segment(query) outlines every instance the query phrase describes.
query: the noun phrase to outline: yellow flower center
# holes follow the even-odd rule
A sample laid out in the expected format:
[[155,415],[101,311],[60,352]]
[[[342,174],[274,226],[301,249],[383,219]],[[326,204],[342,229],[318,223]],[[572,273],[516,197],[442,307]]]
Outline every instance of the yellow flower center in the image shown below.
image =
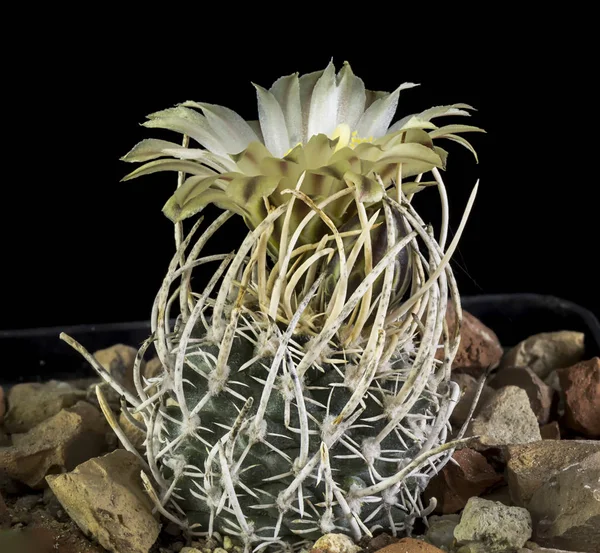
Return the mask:
[[333,131],[331,138],[333,139],[340,138],[334,151],[337,151],[345,147],[355,148],[359,144],[365,142],[372,142],[373,138],[372,136],[364,138],[358,137],[358,134],[356,130],[351,133],[350,128],[347,124],[341,124]]

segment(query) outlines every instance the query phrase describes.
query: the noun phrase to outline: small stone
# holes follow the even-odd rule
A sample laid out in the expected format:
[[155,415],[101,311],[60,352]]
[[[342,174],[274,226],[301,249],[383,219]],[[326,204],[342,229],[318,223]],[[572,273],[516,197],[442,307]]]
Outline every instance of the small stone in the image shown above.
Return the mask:
[[[93,355],[102,367],[111,374],[114,378],[131,392],[136,393],[133,374],[134,370],[134,365],[137,354],[137,350],[133,347],[122,344],[117,344],[108,348],[96,351]],[[144,371],[144,361],[142,361],[141,371]]]
[[109,384],[105,381],[98,383],[92,383],[86,391],[86,401],[100,409],[96,387],[100,388],[110,408],[115,412],[119,412],[121,408],[121,395]]
[[152,503],[145,491],[140,475],[142,468],[137,458],[129,452],[122,450],[117,450],[102,457],[91,459],[80,465],[70,473],[47,477],[48,483],[65,509],[83,532],[94,537],[103,547],[113,552],[148,553],[158,536],[160,529],[160,524],[152,513]]
[[184,547],[184,543],[182,542],[174,542],[171,546],[171,550],[175,553],[180,553],[181,551]]
[[169,535],[176,537],[181,535],[182,534],[182,530],[180,526],[173,522],[168,522],[163,531]]
[[463,509],[471,497],[478,496],[503,480],[502,475],[498,475],[482,454],[469,448],[464,448],[455,452],[452,457],[458,465],[451,462],[447,463],[439,474],[432,478],[425,491],[426,502],[433,498],[437,498],[437,506],[435,512],[444,514],[455,513]]
[[412,538],[404,538],[378,551],[381,553],[443,553],[443,551],[437,547],[424,541]]
[[46,488],[45,476],[50,473],[58,473],[72,470],[79,464],[106,451],[106,424],[101,413],[92,406],[83,401],[71,408],[62,410],[57,414],[23,434],[13,434],[13,446],[0,449],[0,471],[13,478],[35,489]]
[[543,440],[560,440],[561,438],[560,427],[557,421],[553,421],[540,427],[540,433]]
[[568,551],[565,549],[548,549],[544,547],[539,547],[534,544],[530,548],[526,549],[519,549],[518,553],[583,553],[580,551]]
[[10,528],[10,515],[7,507],[1,492],[0,493],[0,529]]
[[539,488],[552,477],[568,467],[579,463],[592,454],[600,451],[600,442],[588,440],[569,440],[563,441],[543,440],[535,443],[508,446],[506,454],[507,459],[506,474],[511,496],[516,505],[525,507],[535,492]]
[[[202,547],[203,549],[206,548],[210,550],[211,552],[218,547],[219,547],[219,542],[217,541],[217,537],[218,536],[214,535],[213,536],[206,539]],[[198,547],[197,545],[192,544],[193,546]]]
[[0,386],[0,426],[3,422],[6,410],[5,394],[2,386]]
[[183,547],[183,549],[181,549],[181,553],[202,553],[202,551],[201,550],[194,547]]
[[43,501],[43,497],[39,495],[30,495],[23,496],[18,498],[15,503],[15,508],[20,509],[26,510],[30,511],[31,510],[42,501]]
[[[144,378],[148,380],[159,377],[163,375],[165,371],[163,365],[158,357],[154,357],[146,363],[143,373]],[[148,389],[147,394],[150,396],[155,394],[158,390],[155,384]]]
[[225,536],[223,540],[223,547],[226,551],[230,551],[233,547],[234,546],[233,542],[229,536]]
[[218,547],[214,549],[213,553],[227,553],[227,552],[224,548],[220,547]]
[[560,548],[583,553],[597,553],[600,542],[600,452],[596,452],[578,463],[567,467],[554,475],[535,491],[527,506],[533,520],[535,541],[543,546]]
[[547,385],[528,367],[522,368],[507,368],[499,371],[490,382],[491,388],[498,389],[507,386],[516,386],[524,390],[528,395],[531,407],[536,416],[539,423],[544,424],[548,422],[552,405],[554,395],[554,391]]
[[560,384],[560,380],[558,374],[558,369],[554,369],[543,379],[545,384],[552,388],[555,392],[559,393],[563,391],[562,390]]
[[595,357],[590,360],[580,362],[570,367],[558,371],[561,387],[564,393],[565,403],[565,419],[567,427],[590,438],[600,438],[600,357]]
[[480,436],[478,442],[485,447],[494,447],[512,444],[526,443],[540,441],[541,437],[537,419],[531,408],[527,392],[515,386],[507,386],[497,390],[478,416],[471,423],[467,434],[473,436]]
[[64,511],[60,503],[50,488],[45,488],[43,496],[43,501],[46,507],[46,511],[53,517],[58,520],[62,519],[64,515]]
[[[0,455],[0,491],[6,499],[9,496],[14,496],[26,493],[29,491],[26,485],[11,477],[4,471],[1,459],[2,459],[1,452]],[[0,452],[3,451],[0,447]]]
[[363,550],[367,553],[373,553],[382,549],[400,540],[398,538],[384,532],[372,538],[364,537],[364,546],[361,541],[361,546],[363,546]]
[[[121,411],[119,417],[119,425],[136,450],[141,453],[145,452],[145,448],[144,443],[146,439],[146,432],[141,430],[138,426],[134,425]],[[143,425],[143,418],[141,413],[135,413],[131,416]]]
[[482,495],[481,497],[486,500],[499,502],[507,506],[514,506],[514,503],[510,495],[510,491],[509,486],[505,485],[498,488],[496,488]]
[[[478,386],[478,382],[476,378],[466,373],[456,373],[452,375],[452,380],[458,384],[461,390],[461,396],[451,415],[450,421],[454,428],[460,428],[466,420],[470,411]],[[487,403],[492,396],[494,392],[489,386],[485,385],[480,396],[477,407],[475,408],[474,415],[475,417]]]
[[[452,369],[463,373],[467,373],[478,378],[489,367],[496,367],[499,363],[503,354],[503,349],[495,333],[478,319],[463,309],[463,319],[460,332],[461,336],[458,350],[452,364]],[[456,327],[455,310],[453,302],[448,302],[446,317],[449,332],[452,337]],[[437,359],[442,359],[441,348],[436,355]]]
[[519,507],[507,507],[501,503],[473,497],[469,500],[462,514],[460,522],[455,529],[454,536],[457,541],[458,545],[468,545],[473,553],[498,553],[517,549],[523,546],[532,535],[531,517],[526,509]]
[[74,388],[69,383],[53,380],[46,383],[28,383],[18,384],[12,387],[8,395],[8,408],[4,422],[6,430],[10,434],[26,432],[42,422],[57,414],[62,409],[70,407],[85,397],[85,393]]
[[425,535],[425,539],[434,546],[444,549],[448,551],[453,547],[454,539],[454,530],[460,520],[460,515],[456,514],[449,514],[440,516],[433,515],[428,520],[429,527]]
[[514,347],[505,355],[500,365],[500,370],[507,368],[522,368],[529,367],[540,379],[545,379],[553,370],[568,367],[580,361],[585,353],[584,334],[580,332],[570,331],[553,332],[541,333],[531,336]]
[[158,357],[154,357],[146,363],[143,373],[146,379],[155,378],[162,375],[164,371],[164,368],[159,358]]
[[360,551],[360,547],[355,544],[349,536],[337,533],[328,533],[319,538],[313,545],[313,549],[319,549],[328,553],[357,553]]

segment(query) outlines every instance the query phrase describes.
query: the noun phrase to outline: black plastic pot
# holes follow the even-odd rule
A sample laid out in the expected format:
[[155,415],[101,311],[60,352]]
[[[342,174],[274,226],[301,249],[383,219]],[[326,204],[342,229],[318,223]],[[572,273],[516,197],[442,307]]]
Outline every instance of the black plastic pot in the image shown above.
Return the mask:
[[[0,385],[9,386],[18,382],[81,378],[95,375],[86,361],[68,345],[59,339],[60,332],[65,332],[81,343],[88,351],[92,352],[118,343],[122,343],[137,347],[150,335],[149,322],[129,322],[125,323],[46,328],[8,331],[0,331],[0,348],[2,363],[0,370]],[[463,307],[496,332],[503,346],[511,346],[533,334],[551,331],[572,330],[585,332],[586,358],[600,355],[600,322],[590,311],[572,302],[551,296],[532,294],[502,294],[462,297]]]

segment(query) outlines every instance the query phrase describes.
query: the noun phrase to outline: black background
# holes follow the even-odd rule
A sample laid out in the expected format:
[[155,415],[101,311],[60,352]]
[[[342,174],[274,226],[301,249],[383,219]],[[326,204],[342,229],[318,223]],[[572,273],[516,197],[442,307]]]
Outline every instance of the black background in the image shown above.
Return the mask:
[[[454,121],[482,126],[488,134],[469,136],[481,156],[479,166],[461,146],[445,142],[450,156],[446,180],[450,201],[452,229],[456,229],[466,201],[478,177],[481,183],[473,212],[452,263],[463,293],[538,292],[572,300],[600,314],[598,266],[597,139],[585,135],[596,116],[595,56],[585,31],[560,21],[544,25],[510,16],[503,21],[490,14],[478,23],[449,23],[444,30],[429,30],[421,18],[406,22],[399,14],[379,14],[376,21],[356,17],[352,28],[324,23],[286,27],[290,17],[281,19],[277,32],[244,26],[244,15],[231,13],[241,27],[233,31],[223,19],[166,13],[152,13],[152,22],[124,23],[118,14],[85,14],[73,26],[54,17],[47,26],[41,22],[26,35],[27,49],[15,44],[5,59],[5,121],[9,122],[3,159],[2,276],[3,301],[0,316],[0,328],[6,329],[148,319],[154,297],[173,251],[172,226],[160,212],[175,184],[176,174],[159,174],[128,182],[118,182],[133,167],[119,160],[140,139],[154,137],[180,140],[139,126],[147,114],[189,99],[227,105],[248,119],[257,119],[253,82],[269,87],[278,76],[320,70],[332,59],[338,68],[347,59],[369,89],[390,91],[404,81],[421,83],[419,87],[401,92],[397,117],[436,105],[463,102],[478,108],[472,117]],[[211,251],[228,251],[242,240],[244,227],[239,221],[214,243]],[[435,221],[439,211],[435,189],[420,194],[416,205],[427,220]]]

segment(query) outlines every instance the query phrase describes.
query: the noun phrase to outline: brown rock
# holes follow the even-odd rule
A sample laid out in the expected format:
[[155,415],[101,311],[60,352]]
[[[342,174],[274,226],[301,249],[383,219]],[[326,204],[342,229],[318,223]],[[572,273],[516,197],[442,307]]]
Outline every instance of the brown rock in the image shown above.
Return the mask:
[[570,367],[558,371],[559,377],[565,400],[565,420],[567,427],[590,438],[600,438],[600,357],[595,357],[590,360],[580,362]]
[[565,468],[554,475],[535,491],[527,507],[532,516],[535,542],[546,547],[553,547],[586,553],[597,553],[600,542],[600,451],[589,456],[580,462]]
[[458,546],[467,546],[469,553],[508,553],[524,546],[532,534],[531,518],[526,509],[519,507],[509,507],[500,503],[474,497],[469,500],[462,514],[460,522],[453,532]]
[[0,386],[0,426],[3,422],[6,410],[5,396],[4,391],[2,386]]
[[380,553],[443,553],[442,550],[426,542],[412,538],[403,538],[397,542],[379,550]]
[[[458,428],[465,422],[470,411],[478,385],[477,379],[470,375],[465,373],[456,373],[452,375],[452,380],[456,382],[461,389],[461,396],[451,415],[450,420],[453,427]],[[489,386],[485,385],[483,389],[474,413],[475,417],[487,403],[492,396],[494,392]]]
[[91,384],[86,391],[86,400],[97,408],[101,408],[98,401],[96,388],[99,387],[103,393],[106,400],[109,406],[113,411],[118,412],[121,407],[121,396],[111,385],[104,381],[100,382],[96,382]]
[[454,540],[454,531],[460,520],[460,514],[449,514],[440,516],[434,515],[428,517],[428,527],[424,539],[429,543],[446,551],[453,550]]
[[56,476],[47,476],[48,483],[65,509],[83,532],[94,537],[104,547],[112,552],[147,553],[157,539],[161,525],[152,513],[152,504],[144,489],[140,474],[142,468],[135,455],[123,450],[117,450],[103,457],[91,459],[80,465],[72,472]]
[[507,465],[506,476],[512,498],[516,505],[526,506],[535,491],[553,476],[561,471],[566,467],[579,463],[593,453],[600,452],[600,442],[588,440],[569,440],[567,441],[543,440],[535,443],[507,446]]
[[32,488],[39,489],[47,486],[44,479],[47,474],[68,471],[90,458],[107,450],[105,437],[107,429],[102,414],[92,406],[81,401],[76,407],[65,409],[24,434],[13,434],[13,446],[0,449],[0,471],[8,476],[26,484]]
[[[154,357],[146,363],[143,373],[144,378],[148,380],[154,378],[160,377],[164,372],[164,368],[159,358],[158,357]],[[150,387],[147,392],[148,396],[154,395],[158,390],[157,386],[155,385]]]
[[70,407],[80,400],[85,398],[85,393],[75,389],[68,383],[53,380],[46,383],[28,383],[18,384],[12,387],[8,395],[8,411],[5,416],[5,427],[9,434],[26,432],[35,426],[56,414],[62,409]]
[[552,422],[540,427],[540,432],[542,439],[547,440],[560,440],[561,438],[560,428],[558,422],[552,420]]
[[313,551],[319,550],[325,553],[357,553],[360,549],[349,536],[339,533],[327,533],[320,537],[313,545]]
[[163,375],[164,369],[160,360],[158,357],[154,357],[146,363],[145,369],[143,372],[144,377],[148,379],[157,377]]
[[[463,309],[463,319],[460,331],[461,335],[460,345],[452,365],[452,369],[478,377],[490,366],[494,367],[498,365],[503,355],[503,350],[496,334],[475,317]],[[455,308],[453,302],[448,302],[446,318],[450,335],[455,332]],[[443,350],[439,349],[436,358],[441,359],[443,355]]]
[[545,547],[539,547],[537,544],[533,543],[526,549],[519,549],[518,553],[575,553],[579,552],[567,551],[564,549],[548,549]]
[[490,382],[491,387],[497,389],[506,386],[516,386],[524,390],[528,395],[531,407],[536,416],[539,423],[544,424],[549,420],[554,394],[552,388],[547,385],[528,367],[522,368],[506,368],[499,371]]
[[[6,532],[0,532],[0,552],[5,553],[106,553],[106,550],[88,540],[67,516],[62,523],[56,520],[42,507],[32,509],[25,529]],[[15,518],[19,518],[19,510],[14,506],[9,509]]]
[[384,532],[372,538],[364,537],[359,544],[363,549],[363,553],[373,553],[378,551],[390,545],[399,541],[399,538],[390,535]]
[[503,476],[498,475],[482,454],[469,448],[464,448],[455,452],[452,457],[458,464],[450,463],[446,464],[442,471],[431,480],[425,492],[425,498],[428,502],[434,496],[438,502],[435,512],[446,514],[455,513],[462,510],[471,497],[480,495],[503,480]]
[[581,360],[585,352],[584,341],[584,334],[580,332],[568,331],[559,331],[533,335],[520,343],[509,351],[502,360],[500,369],[509,368],[520,368],[528,367],[543,380],[550,374],[552,370],[571,366]]
[[508,485],[503,485],[483,494],[481,498],[489,501],[493,501],[501,503],[506,506],[514,506],[514,503],[510,495],[510,491]]
[[[133,375],[134,364],[137,353],[136,348],[122,344],[117,344],[105,349],[96,351],[93,355],[100,364],[106,370],[117,380],[133,393],[136,393]],[[144,362],[142,361],[141,371],[144,371]]]
[[495,447],[513,444],[535,442],[541,440],[537,419],[531,408],[528,397],[525,391],[514,386],[508,386],[498,389],[478,416],[470,424],[467,434],[473,436],[480,436],[478,447]]
[[5,502],[1,492],[0,493],[0,530],[6,528],[10,527],[10,516]]
[[[144,444],[146,437],[146,433],[136,426],[121,412],[119,416],[119,425],[133,446],[140,452],[145,452],[145,448]],[[132,415],[134,419],[143,424],[143,416],[139,413]]]

